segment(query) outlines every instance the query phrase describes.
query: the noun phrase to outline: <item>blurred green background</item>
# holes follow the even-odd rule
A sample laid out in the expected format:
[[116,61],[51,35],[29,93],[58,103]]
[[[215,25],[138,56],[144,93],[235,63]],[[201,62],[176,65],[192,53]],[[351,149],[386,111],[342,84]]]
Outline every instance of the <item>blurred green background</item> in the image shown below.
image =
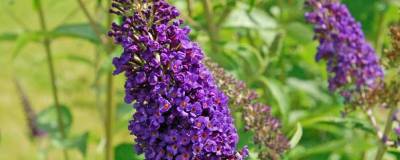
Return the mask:
[[[0,160],[41,159],[62,159],[62,147],[67,147],[71,159],[101,160],[104,156],[105,135],[103,122],[107,72],[111,69],[111,56],[105,53],[76,0],[41,0],[49,32],[45,33],[41,31],[37,11],[34,6],[34,0],[1,0],[0,5],[0,119]],[[377,149],[377,142],[363,114],[351,113],[342,119],[341,112],[345,109],[339,96],[327,92],[325,64],[314,62],[317,43],[312,40],[313,34],[312,27],[304,22],[304,0],[212,0],[211,15],[207,15],[201,0],[192,0],[192,5],[188,5],[186,0],[169,0],[180,9],[187,23],[192,29],[191,39],[200,43],[207,55],[239,79],[244,81],[261,95],[261,101],[271,106],[275,116],[282,120],[283,130],[290,140],[295,135],[294,141],[299,140],[298,144],[283,155],[283,159],[326,160],[349,160],[372,159]],[[65,146],[49,135],[41,138],[31,138],[29,130],[19,94],[14,83],[17,78],[35,110],[45,125],[55,121],[54,115],[40,112],[53,105],[50,81],[45,51],[41,42],[45,34],[51,38],[60,102],[69,109],[64,113],[71,118],[69,133],[70,144]],[[343,0],[357,20],[361,22],[366,36],[379,53],[390,46],[388,26],[399,19],[400,2],[396,0]],[[123,77],[118,75],[115,79],[113,141],[115,160],[142,159],[131,152],[132,137],[127,130],[127,123],[133,111],[129,106],[123,104]],[[106,20],[108,14],[105,0],[84,0],[87,9],[104,31],[108,28]],[[240,146],[249,145],[251,152],[251,159],[256,159],[257,150],[252,141],[251,133],[244,132],[239,113],[233,113],[240,132]],[[384,157],[388,159],[400,159],[399,151],[393,149]],[[118,49],[112,54],[119,54]],[[377,114],[384,111],[377,109]]]

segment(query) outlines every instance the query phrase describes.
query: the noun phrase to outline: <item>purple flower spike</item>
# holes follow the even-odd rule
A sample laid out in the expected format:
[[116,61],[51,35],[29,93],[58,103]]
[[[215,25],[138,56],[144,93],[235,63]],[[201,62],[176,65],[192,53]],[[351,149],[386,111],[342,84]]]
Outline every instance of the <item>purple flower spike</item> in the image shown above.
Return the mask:
[[346,6],[342,4],[337,0],[306,0],[306,6],[311,7],[312,11],[305,14],[306,20],[314,25],[315,37],[320,43],[316,57],[316,61],[327,60],[327,69],[329,73],[329,89],[332,91],[339,91],[344,98],[348,101],[352,101],[352,94],[358,92],[358,93],[374,89],[380,85],[380,80],[383,79],[383,71],[379,63],[379,59],[371,45],[366,41],[360,25],[352,16]]
[[183,160],[197,160],[216,159],[240,160],[247,157],[247,148],[239,152],[235,150],[238,142],[238,135],[233,123],[228,106],[228,98],[217,87],[211,75],[202,62],[204,54],[197,44],[190,41],[189,37],[190,29],[182,25],[184,21],[177,19],[179,13],[177,9],[163,0],[141,0],[137,1],[129,0],[113,0],[113,7],[111,11],[122,18],[122,22],[118,24],[114,23],[109,34],[117,44],[121,45],[124,49],[121,56],[114,58],[113,63],[116,69],[115,74],[124,73],[127,79],[125,85],[125,102],[130,103],[135,102],[134,107],[136,111],[128,127],[132,134],[136,136],[136,143],[135,148],[139,154],[145,153],[145,159],[154,160],[174,159]]

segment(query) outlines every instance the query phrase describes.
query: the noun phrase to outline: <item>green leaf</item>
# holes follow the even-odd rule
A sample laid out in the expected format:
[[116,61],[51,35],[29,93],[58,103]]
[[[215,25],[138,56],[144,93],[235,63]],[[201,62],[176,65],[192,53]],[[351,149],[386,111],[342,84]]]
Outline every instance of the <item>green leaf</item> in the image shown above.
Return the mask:
[[36,11],[40,10],[39,9],[40,4],[40,0],[33,0],[33,4],[32,2],[33,6],[33,9]]
[[94,66],[93,62],[89,59],[81,56],[69,54],[67,55],[64,57],[62,57],[68,60],[76,62],[87,65],[92,67]]
[[118,47],[111,53],[113,54],[107,55],[107,56],[104,61],[100,64],[100,69],[98,71],[97,75],[96,80],[98,80],[104,75],[112,72],[113,66],[112,62],[113,58],[119,56],[123,51],[122,47]]
[[304,157],[306,157],[319,154],[333,151],[341,148],[343,149],[347,142],[346,140],[334,140],[336,141],[325,142],[320,145],[309,147],[306,149],[292,150],[290,154],[288,159],[308,159]]
[[278,33],[273,40],[269,48],[269,53],[271,57],[278,56],[279,56],[280,53],[282,48],[283,42],[283,34],[279,33]]
[[40,32],[26,32],[24,33],[19,35],[17,39],[16,38],[15,46],[12,57],[13,60],[17,57],[22,49],[32,42],[40,42],[40,41],[43,37],[44,33]]
[[115,158],[113,159],[118,160],[138,160],[143,159],[142,156],[140,156],[136,155],[134,150],[133,149],[133,144],[125,143],[121,143],[123,144],[120,144],[114,148]]
[[[91,24],[65,24],[67,25],[63,25],[59,26],[52,31],[51,32],[50,34],[55,38],[66,37],[78,38],[90,41],[91,42],[96,44],[100,44],[101,40],[97,37],[96,33],[95,33],[90,25]],[[105,34],[105,29],[101,27],[103,26],[98,25],[98,29],[99,27]]]
[[259,160],[258,155],[259,153],[254,150],[250,149],[249,150],[249,155],[248,159],[251,160]]
[[86,132],[85,133],[79,136],[72,139],[66,143],[68,148],[75,148],[79,150],[81,154],[85,157],[87,154],[87,149],[89,134],[90,133]]
[[278,104],[280,111],[280,112],[285,118],[288,113],[289,109],[288,99],[287,101],[284,91],[281,89],[283,89],[279,83],[277,81],[265,78],[266,77],[261,77],[260,79],[268,88],[273,97],[276,101]]
[[82,134],[81,135],[66,139],[67,140],[63,140],[59,138],[53,140],[53,144],[57,147],[67,149],[76,149],[85,157],[87,154],[87,149],[89,136],[89,132],[86,132]]
[[369,124],[365,121],[358,119],[350,117],[343,118],[328,116],[316,116],[318,117],[309,118],[300,122],[302,123],[304,128],[315,125],[319,123],[323,123],[328,124],[341,126],[339,127],[343,128],[357,128],[372,134],[374,134],[374,128]]
[[127,126],[132,116],[135,111],[132,107],[133,106],[123,103],[119,103],[118,102],[117,107],[115,114],[115,127],[114,127],[116,131],[123,131],[125,132]]
[[[53,137],[60,137],[59,127],[58,123],[57,110],[56,106],[53,105],[45,109],[39,113],[37,119],[38,127],[43,130],[45,131]],[[72,122],[72,114],[68,108],[67,106],[61,105],[60,107],[62,120],[63,120],[64,129],[67,134],[70,128],[71,128]]]
[[131,105],[129,105],[125,103],[119,103],[117,106],[116,112],[116,116],[117,120],[119,120],[123,119],[127,117],[129,118],[131,114],[134,110]]
[[251,12],[255,6],[256,2],[256,0],[249,0],[249,11],[247,12]]
[[287,81],[288,85],[297,90],[299,90],[308,94],[316,99],[317,99],[325,103],[327,103],[331,101],[331,100],[330,96],[326,94],[321,90],[318,87],[315,82],[311,81],[308,81],[295,78],[289,78]]
[[1,34],[0,35],[0,42],[3,41],[13,41],[17,40],[18,36],[18,34],[12,33],[3,33]]
[[297,123],[297,128],[295,133],[291,139],[289,143],[291,148],[293,148],[297,146],[297,145],[300,141],[303,134],[303,130],[301,124],[299,123]]
[[247,147],[251,148],[255,147],[255,145],[253,141],[254,134],[250,131],[246,130],[244,126],[244,122],[239,120],[242,118],[242,113],[240,112],[234,112],[233,115],[235,120],[235,125],[236,127],[240,138],[237,146],[239,147],[237,148],[242,148],[245,146],[249,146]]
[[228,18],[225,24],[224,23],[224,27],[233,28],[245,28],[261,30],[264,29],[273,29],[277,27],[277,22],[265,12],[257,8],[252,8],[252,12],[248,12],[250,8],[250,6],[244,3],[238,3],[238,8],[235,9]]
[[311,28],[302,23],[296,22],[292,22],[294,23],[290,23],[286,28],[287,35],[292,38],[298,42],[302,44],[306,44],[312,42],[314,33],[313,32]]
[[389,0],[388,2],[391,4],[396,5],[398,7],[400,7],[400,1],[396,0]]

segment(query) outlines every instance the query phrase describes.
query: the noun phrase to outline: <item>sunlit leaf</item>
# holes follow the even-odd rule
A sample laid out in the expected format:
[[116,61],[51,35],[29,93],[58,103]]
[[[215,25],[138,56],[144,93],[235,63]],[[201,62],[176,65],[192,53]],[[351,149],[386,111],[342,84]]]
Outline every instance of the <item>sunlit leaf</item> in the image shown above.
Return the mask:
[[297,147],[296,146],[300,141],[303,134],[303,130],[301,124],[299,123],[297,123],[296,131],[289,142],[291,148]]
[[310,26],[306,26],[304,23],[294,22],[292,23],[291,23],[286,27],[286,31],[289,37],[290,37],[294,39],[298,42],[302,44],[306,44],[312,42],[314,33],[313,32]]
[[224,25],[224,27],[240,28],[263,29],[272,29],[277,27],[277,22],[267,14],[264,12],[256,8],[252,9],[252,12],[248,12],[249,8],[250,7],[246,4],[242,3],[238,3],[238,8],[233,11],[229,17]]
[[400,1],[396,0],[389,0],[388,2],[399,7],[400,7]]
[[325,142],[315,146],[309,147],[305,150],[299,151],[301,152],[296,152],[294,151],[289,154],[289,159],[307,159],[306,157],[314,155],[332,151],[341,148],[347,143],[349,143],[345,140],[334,140],[336,141]]
[[362,120],[349,117],[344,118],[328,116],[318,116],[316,117],[307,119],[301,122],[303,125],[303,127],[314,125],[318,123],[323,123],[327,124],[338,125],[342,127],[343,128],[358,128],[370,133],[374,133],[374,130],[372,126],[367,122]]

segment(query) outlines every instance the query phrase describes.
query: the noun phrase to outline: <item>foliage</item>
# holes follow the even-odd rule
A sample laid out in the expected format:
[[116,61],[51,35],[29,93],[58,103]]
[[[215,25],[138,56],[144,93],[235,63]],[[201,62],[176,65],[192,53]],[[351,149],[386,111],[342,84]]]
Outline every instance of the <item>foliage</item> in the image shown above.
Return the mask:
[[[107,93],[107,75],[112,69],[111,58],[120,53],[120,48],[111,48],[108,54],[102,40],[98,35],[75,1],[43,0],[49,30],[45,32],[39,29],[39,24],[34,5],[36,1],[22,1],[6,0],[0,2],[0,18],[3,22],[0,26],[0,62],[3,68],[0,74],[0,89],[4,91],[0,95],[0,159],[56,159],[62,159],[62,154],[58,149],[67,149],[70,153],[70,159],[102,159],[105,143],[104,125],[105,119],[105,97]],[[341,159],[345,160],[364,159],[373,159],[379,146],[374,133],[374,127],[368,122],[368,118],[360,112],[352,112],[343,117],[344,101],[341,97],[328,91],[327,76],[324,63],[315,62],[315,57],[317,43],[313,41],[313,31],[311,26],[304,21],[304,0],[224,0],[212,1],[211,16],[207,17],[202,0],[169,0],[183,13],[182,17],[192,29],[191,39],[200,43],[207,56],[237,78],[243,81],[260,95],[259,101],[272,107],[272,115],[281,120],[283,133],[290,139],[291,149],[283,154],[282,159],[309,160]],[[389,25],[399,20],[399,2],[395,0],[342,0],[349,8],[356,20],[360,21],[368,39],[380,55],[390,47]],[[134,154],[131,144],[134,140],[126,128],[133,109],[121,103],[123,96],[123,77],[114,77],[114,100],[115,112],[113,119],[114,159],[119,160],[144,158]],[[44,49],[40,44],[46,36],[51,39],[61,101],[65,106],[62,111],[68,136],[65,140],[60,139],[54,107],[51,100],[50,83]],[[28,129],[18,97],[8,77],[19,77],[34,107],[38,112],[38,126],[49,135],[29,142]],[[103,0],[84,2],[90,14],[95,17],[95,25],[103,34],[107,29],[107,2]],[[241,112],[233,113],[240,138],[239,147],[248,144],[250,152],[250,159],[256,159],[259,149],[251,142],[253,133],[245,131],[241,118]],[[384,124],[386,111],[379,107],[374,109],[378,124]],[[384,159],[400,159],[400,153],[397,149],[389,149]],[[78,151],[82,154],[72,154]]]

